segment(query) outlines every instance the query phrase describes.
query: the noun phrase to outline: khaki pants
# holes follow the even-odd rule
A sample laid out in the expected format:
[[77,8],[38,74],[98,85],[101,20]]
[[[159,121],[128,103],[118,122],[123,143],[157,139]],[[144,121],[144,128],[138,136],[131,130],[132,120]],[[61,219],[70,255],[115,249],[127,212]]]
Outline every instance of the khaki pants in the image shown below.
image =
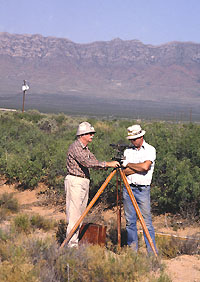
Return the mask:
[[[88,199],[89,193],[89,183],[90,183],[89,179],[74,176],[70,175],[67,175],[64,182],[65,186],[66,198],[66,213],[68,226],[67,227],[67,236],[71,230],[74,226],[80,217],[83,213],[87,206]],[[69,247],[78,246],[78,240],[79,230],[81,225],[81,223],[79,227],[70,240],[68,244]]]

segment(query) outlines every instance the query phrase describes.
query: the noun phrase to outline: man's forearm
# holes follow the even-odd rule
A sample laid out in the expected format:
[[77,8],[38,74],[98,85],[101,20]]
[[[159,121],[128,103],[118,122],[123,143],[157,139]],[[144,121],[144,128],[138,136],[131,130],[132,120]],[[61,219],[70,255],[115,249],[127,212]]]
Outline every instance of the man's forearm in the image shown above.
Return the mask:
[[127,176],[135,173],[135,171],[130,168],[127,167],[123,169],[123,171],[125,174]]
[[126,167],[132,170],[133,171],[135,172],[133,173],[139,173],[146,172],[150,169],[151,163],[152,162],[148,160],[142,163],[128,163]]

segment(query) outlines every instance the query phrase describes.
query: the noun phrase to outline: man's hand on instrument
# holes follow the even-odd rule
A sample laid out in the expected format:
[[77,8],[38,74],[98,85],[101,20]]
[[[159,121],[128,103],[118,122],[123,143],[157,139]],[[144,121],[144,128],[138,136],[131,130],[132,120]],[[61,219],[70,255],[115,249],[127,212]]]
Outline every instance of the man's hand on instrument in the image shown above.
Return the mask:
[[115,168],[120,167],[120,163],[117,161],[109,161],[111,162],[106,162],[106,167],[110,167]]

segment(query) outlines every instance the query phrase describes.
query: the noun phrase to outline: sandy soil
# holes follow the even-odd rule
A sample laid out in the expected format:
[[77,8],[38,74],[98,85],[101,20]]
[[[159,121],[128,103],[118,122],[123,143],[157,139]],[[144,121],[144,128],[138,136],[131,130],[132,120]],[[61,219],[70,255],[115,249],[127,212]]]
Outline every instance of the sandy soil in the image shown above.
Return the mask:
[[[0,185],[0,194],[7,192],[8,193],[13,193],[14,197],[18,199],[19,203],[22,208],[23,212],[28,213],[35,214],[35,213],[51,218],[53,217],[56,220],[65,219],[65,213],[59,211],[58,207],[51,207],[39,205],[41,201],[38,196],[38,192],[46,189],[45,186],[41,185],[35,190],[31,190],[19,191],[13,187],[15,185],[6,185],[1,182]],[[161,260],[166,266],[166,271],[171,278],[173,282],[200,282],[200,256],[196,255],[191,256],[187,255],[183,255],[169,260]],[[184,228],[180,228],[176,231],[169,227],[169,219],[166,215],[161,217],[154,217],[154,225],[156,233],[172,235],[184,237],[200,237],[200,226],[185,226]],[[109,224],[111,222],[116,221],[117,217],[115,209],[102,212],[97,209],[93,211],[92,210],[88,218],[91,219],[93,217],[97,218],[97,214],[102,218]],[[122,227],[125,226],[125,222],[124,217],[122,211]],[[141,230],[140,224],[138,226]]]

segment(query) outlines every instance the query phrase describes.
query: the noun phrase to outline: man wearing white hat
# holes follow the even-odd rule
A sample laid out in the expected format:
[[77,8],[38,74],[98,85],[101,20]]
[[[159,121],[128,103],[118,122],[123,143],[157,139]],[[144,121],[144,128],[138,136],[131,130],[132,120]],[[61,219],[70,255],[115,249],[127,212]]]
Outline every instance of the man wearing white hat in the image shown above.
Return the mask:
[[[118,161],[102,162],[97,160],[95,156],[90,152],[87,145],[92,142],[95,133],[95,129],[87,122],[82,122],[78,127],[77,134],[76,132],[77,138],[70,146],[68,150],[67,157],[66,168],[67,166],[67,175],[65,179],[66,205],[67,223],[68,223],[67,232],[67,236],[71,230],[74,226],[84,211],[87,205],[88,200],[89,190],[90,177],[89,168],[103,168],[112,167],[114,168],[120,165]],[[74,234],[68,244],[69,247],[78,247],[78,242],[79,229]]]
[[[127,139],[131,141],[133,148],[129,148],[124,151],[124,159],[123,166],[125,167],[124,172],[126,174],[128,182],[139,207],[141,212],[150,235],[152,239],[155,247],[155,234],[154,229],[152,223],[150,201],[150,186],[152,178],[156,156],[156,151],[154,147],[145,142],[144,136],[146,132],[142,129],[140,125],[134,125],[127,128],[128,132]],[[123,199],[126,221],[127,239],[127,243],[133,250],[138,251],[137,219],[136,212],[128,193],[124,186],[123,195]],[[153,252],[147,238],[144,232],[143,232],[146,245],[148,253]]]

